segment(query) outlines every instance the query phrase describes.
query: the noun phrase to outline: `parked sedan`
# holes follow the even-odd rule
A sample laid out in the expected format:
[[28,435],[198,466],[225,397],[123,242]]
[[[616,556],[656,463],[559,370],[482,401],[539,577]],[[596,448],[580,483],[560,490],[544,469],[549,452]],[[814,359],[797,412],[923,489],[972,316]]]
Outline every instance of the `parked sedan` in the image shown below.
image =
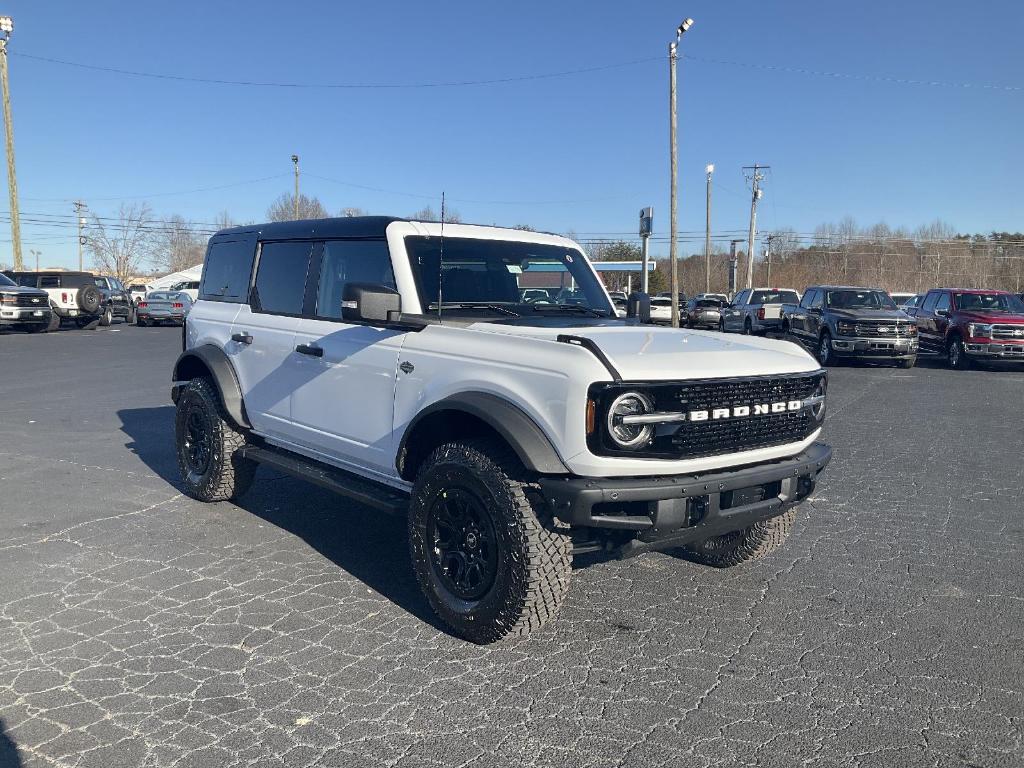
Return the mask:
[[185,317],[192,306],[193,300],[186,292],[154,291],[146,295],[145,299],[139,302],[136,309],[137,326],[145,326],[167,323],[183,325]]
[[721,300],[713,298],[705,298],[699,299],[695,298],[689,301],[686,308],[686,323],[688,327],[693,328],[709,327],[717,329],[721,321],[721,312],[723,304]]

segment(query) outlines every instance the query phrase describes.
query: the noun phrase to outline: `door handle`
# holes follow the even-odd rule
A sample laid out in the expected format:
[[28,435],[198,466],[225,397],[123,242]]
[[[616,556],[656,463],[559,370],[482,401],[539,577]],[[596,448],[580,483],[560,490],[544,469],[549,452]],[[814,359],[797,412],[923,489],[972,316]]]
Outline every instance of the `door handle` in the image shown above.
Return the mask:
[[246,333],[234,333],[231,337],[232,341],[247,345],[252,344],[253,338],[250,334]]
[[323,357],[324,351],[322,347],[314,344],[298,344],[295,349],[297,353],[315,357]]

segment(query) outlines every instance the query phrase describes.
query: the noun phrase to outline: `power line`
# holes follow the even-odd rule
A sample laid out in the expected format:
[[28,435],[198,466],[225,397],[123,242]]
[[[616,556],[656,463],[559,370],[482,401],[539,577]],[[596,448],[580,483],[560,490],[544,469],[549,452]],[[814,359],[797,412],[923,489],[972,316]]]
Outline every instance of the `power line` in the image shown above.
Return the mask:
[[[199,193],[255,184],[282,178],[291,174],[277,174],[271,176],[219,185],[198,188],[194,189],[169,192],[160,192],[147,194],[104,197],[89,197],[94,201],[113,201],[143,199],[153,197],[164,197]],[[23,197],[20,199],[38,202],[73,202],[74,198],[45,198]]]
[[20,52],[14,55],[24,58],[83,69],[137,77],[203,84],[294,89],[413,89],[495,85],[558,78],[633,66],[659,60],[654,57],[562,71],[477,80],[422,82],[365,83],[312,83],[234,80],[215,78],[206,78],[114,68],[35,55]]

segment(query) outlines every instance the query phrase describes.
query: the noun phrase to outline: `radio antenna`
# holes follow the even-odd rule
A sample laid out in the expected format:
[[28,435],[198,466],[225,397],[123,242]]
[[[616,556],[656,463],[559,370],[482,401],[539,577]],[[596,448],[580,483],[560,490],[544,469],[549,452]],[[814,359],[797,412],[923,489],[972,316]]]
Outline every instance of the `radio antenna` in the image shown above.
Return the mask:
[[442,190],[441,204],[440,223],[439,265],[438,263],[438,323],[442,324],[442,314],[443,292],[442,288],[443,270],[444,240],[444,227],[446,211],[445,204],[445,194]]

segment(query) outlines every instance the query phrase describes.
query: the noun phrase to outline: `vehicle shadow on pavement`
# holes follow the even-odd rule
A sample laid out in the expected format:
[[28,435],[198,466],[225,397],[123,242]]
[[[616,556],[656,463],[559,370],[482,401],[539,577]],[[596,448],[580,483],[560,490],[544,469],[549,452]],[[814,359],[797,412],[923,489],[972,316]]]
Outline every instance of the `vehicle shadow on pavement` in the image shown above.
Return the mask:
[[[252,489],[235,503],[237,507],[301,539],[323,556],[402,609],[440,631],[450,633],[436,617],[423,596],[412,572],[405,520],[360,505],[313,485],[260,468]],[[174,446],[174,406],[167,406],[119,410],[121,429],[131,439],[125,445],[158,476],[177,488],[181,487]]]
[[19,768],[23,765],[14,741],[7,735],[4,722],[1,718],[0,720],[0,768]]

